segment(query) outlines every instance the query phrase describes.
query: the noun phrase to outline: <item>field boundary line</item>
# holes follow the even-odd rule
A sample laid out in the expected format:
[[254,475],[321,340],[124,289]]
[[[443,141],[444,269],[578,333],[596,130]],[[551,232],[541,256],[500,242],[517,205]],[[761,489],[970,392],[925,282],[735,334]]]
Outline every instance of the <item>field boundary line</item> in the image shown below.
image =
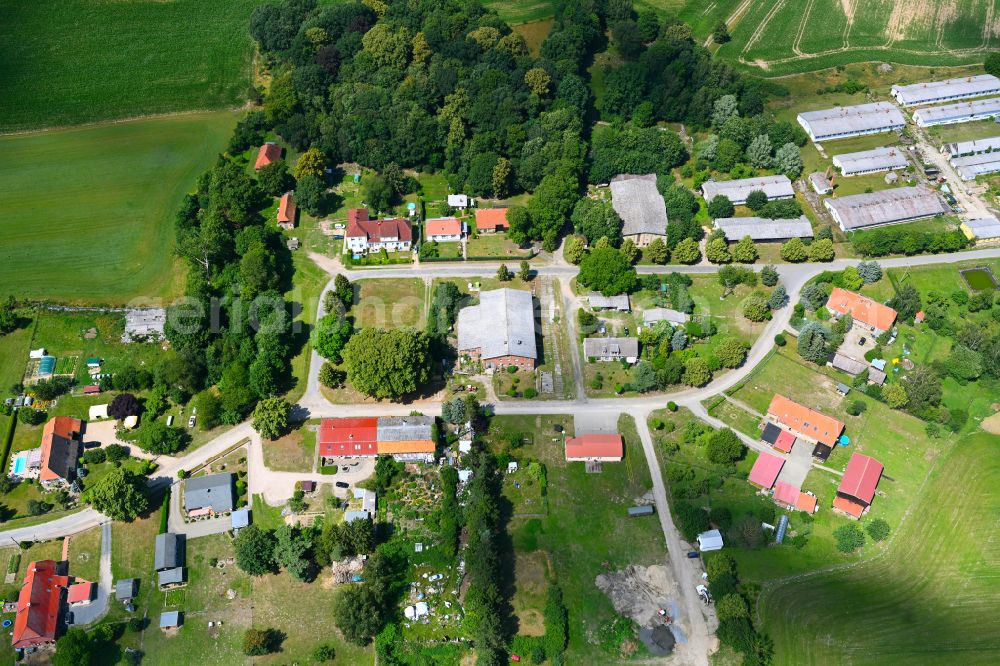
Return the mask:
[[84,129],[90,129],[150,120],[224,112],[236,113],[250,108],[250,103],[234,107],[225,107],[202,109],[193,109],[171,112],[137,115],[114,119],[109,119],[85,123],[69,125],[44,126],[33,129],[28,129],[12,131],[0,131],[0,138],[23,136],[53,132],[60,132]]
[[785,0],[778,0],[761,21],[748,40],[743,49],[741,56],[747,54],[753,45],[759,41],[766,28],[773,18],[785,5]]

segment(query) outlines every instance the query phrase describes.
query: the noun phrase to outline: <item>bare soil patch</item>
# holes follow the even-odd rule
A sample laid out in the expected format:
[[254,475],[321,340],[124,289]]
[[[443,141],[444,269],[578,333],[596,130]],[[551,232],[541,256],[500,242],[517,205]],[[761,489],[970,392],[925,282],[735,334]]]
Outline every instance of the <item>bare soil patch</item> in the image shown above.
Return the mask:
[[996,435],[1000,435],[1000,412],[986,418],[981,422],[981,426],[984,431]]
[[642,627],[650,627],[663,623],[658,614],[659,609],[669,608],[671,600],[677,598],[677,585],[668,567],[664,565],[641,566],[631,565],[623,570],[599,575],[595,581],[598,588],[608,596],[617,612],[630,618]]

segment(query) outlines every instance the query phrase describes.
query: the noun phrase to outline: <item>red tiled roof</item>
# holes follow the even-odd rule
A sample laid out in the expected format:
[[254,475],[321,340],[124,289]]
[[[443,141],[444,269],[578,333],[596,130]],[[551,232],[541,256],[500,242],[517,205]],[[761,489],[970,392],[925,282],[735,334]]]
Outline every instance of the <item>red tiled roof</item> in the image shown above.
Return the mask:
[[349,212],[347,229],[345,237],[349,238],[356,237],[366,238],[367,242],[379,242],[385,239],[397,239],[402,242],[412,242],[412,229],[408,221],[403,219],[392,218],[378,221],[367,219],[367,210],[365,210],[364,220],[360,214],[352,217]]
[[26,648],[55,641],[61,609],[61,596],[62,588],[68,586],[68,577],[57,575],[56,570],[57,563],[52,560],[41,560],[29,563],[18,599],[17,613],[14,622],[12,644],[13,648]]
[[773,445],[775,449],[785,453],[789,453],[792,450],[795,439],[794,435],[788,431],[782,430],[778,437]]
[[565,459],[604,458],[615,458],[619,460],[623,457],[623,437],[618,434],[587,434],[572,438],[567,438],[565,445]]
[[475,218],[477,229],[481,230],[486,229],[509,229],[509,223],[507,220],[507,208],[494,208],[490,209],[476,209]]
[[795,508],[799,510],[804,511],[811,514],[815,512],[817,504],[817,499],[814,495],[810,495],[804,492],[800,492],[798,499],[795,504]]
[[837,492],[859,500],[867,505],[871,503],[884,468],[880,462],[871,457],[859,454],[852,454]]
[[44,427],[41,442],[41,469],[38,478],[43,481],[54,481],[65,478],[68,473],[67,460],[70,455],[73,441],[82,431],[82,422],[78,419],[65,416],[58,416],[49,420]]
[[856,518],[860,518],[865,508],[865,506],[848,498],[839,496],[834,498],[833,505],[834,508]]
[[369,220],[369,213],[367,208],[357,208],[355,209],[349,209],[347,213],[348,223],[348,227],[355,224]]
[[765,489],[769,489],[773,486],[778,475],[784,464],[784,459],[777,456],[762,452],[754,464],[748,478],[749,482]]
[[835,444],[837,439],[844,430],[844,424],[835,418],[828,416],[804,406],[780,394],[775,394],[768,408],[768,414],[775,418],[778,422],[797,432],[831,447]]
[[275,143],[269,142],[262,145],[259,150],[255,163],[255,170],[258,170],[265,166],[274,162],[281,158],[281,148]]
[[83,394],[87,395],[100,393],[100,385],[88,385],[83,388]]
[[321,456],[377,455],[377,417],[369,418],[338,418],[324,419],[321,423],[318,441]]
[[773,500],[787,506],[795,506],[799,498],[800,493],[800,489],[784,481],[778,481],[774,487]]
[[294,223],[297,208],[292,191],[281,196],[277,217],[278,223]]
[[91,582],[77,582],[69,587],[67,598],[67,603],[72,603],[90,600],[94,597],[95,584]]
[[434,454],[436,449],[434,442],[430,440],[403,440],[401,441],[390,441],[378,442],[376,446],[378,454],[385,455],[414,454]]
[[833,311],[841,315],[849,313],[856,320],[882,331],[889,330],[898,316],[895,310],[872,299],[862,295],[837,287],[832,290],[826,306],[828,310]]
[[426,220],[426,236],[429,238],[433,236],[447,236],[458,235],[461,233],[462,225],[460,220],[453,217],[447,218],[438,218]]

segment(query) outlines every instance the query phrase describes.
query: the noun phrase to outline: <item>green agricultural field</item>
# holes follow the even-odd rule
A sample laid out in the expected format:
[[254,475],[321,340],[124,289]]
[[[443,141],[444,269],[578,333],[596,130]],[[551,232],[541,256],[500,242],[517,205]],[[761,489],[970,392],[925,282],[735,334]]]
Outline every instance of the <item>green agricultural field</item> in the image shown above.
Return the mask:
[[236,120],[229,111],[175,116],[85,128],[0,137],[0,200],[6,213],[0,225],[0,295],[83,304],[123,304],[140,297],[163,298],[178,294],[182,283],[175,269],[173,218],[182,199],[225,142]]
[[[995,454],[995,437],[980,433],[962,440],[945,455],[928,483],[917,496],[909,514],[883,556],[854,567],[832,567],[829,572],[766,587],[759,609],[767,631],[775,641],[776,664],[916,664],[993,663],[1000,648],[1000,618],[990,610],[1000,605],[1000,591],[994,573],[1000,565],[1000,552],[992,537],[995,517],[1000,507],[1000,498],[995,490],[1000,481],[1000,464]],[[960,489],[961,501],[956,501],[956,489]]]
[[0,132],[4,132],[197,109],[214,109],[237,106],[245,99],[250,80],[252,43],[247,27],[251,11],[262,0],[233,0],[229,2],[126,0],[11,0],[0,7],[0,90]]
[[[987,51],[994,47],[991,29],[996,0],[957,0],[946,3],[924,2],[849,2],[837,0],[750,0],[745,10],[730,26],[732,41],[718,48],[719,55],[765,75],[783,75],[863,61],[879,61],[923,65],[953,65],[980,62]],[[695,24],[699,34],[707,33],[717,21],[706,27],[698,18],[693,2],[680,15]],[[703,12],[715,14],[710,7]]]

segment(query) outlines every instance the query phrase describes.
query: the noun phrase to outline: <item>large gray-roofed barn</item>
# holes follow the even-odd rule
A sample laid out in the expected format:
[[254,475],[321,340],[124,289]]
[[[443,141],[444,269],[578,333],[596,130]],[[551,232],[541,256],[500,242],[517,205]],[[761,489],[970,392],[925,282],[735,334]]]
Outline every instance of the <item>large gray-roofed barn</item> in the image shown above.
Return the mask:
[[745,236],[749,236],[754,240],[784,240],[795,237],[802,238],[811,238],[813,234],[812,227],[808,219],[803,215],[798,218],[788,219],[770,219],[758,217],[747,217],[717,218],[714,223],[716,228],[724,232],[728,241],[739,241]]
[[906,85],[892,85],[891,93],[901,105],[906,106],[939,102],[996,94],[1000,92],[1000,79],[988,73],[980,75]]
[[819,141],[891,131],[905,126],[905,119],[897,107],[887,101],[798,113],[797,120],[814,141]]
[[786,175],[776,175],[724,181],[708,181],[702,184],[702,192],[706,201],[710,201],[716,196],[723,196],[730,200],[734,205],[744,204],[748,195],[752,192],[757,190],[765,192],[769,200],[792,198],[794,194],[791,182]]
[[406,416],[396,417],[389,416],[377,418],[377,438],[379,442],[430,440],[434,421],[434,417],[428,416]]
[[985,119],[1000,116],[1000,97],[964,102],[940,106],[920,108],[913,112],[913,119],[919,126],[924,127],[943,124],[950,124]]
[[840,168],[843,175],[847,176],[879,172],[905,168],[909,164],[905,155],[900,149],[889,147],[881,147],[876,149],[842,154],[833,156],[833,166]]
[[234,507],[233,474],[227,473],[220,473],[190,478],[185,482],[184,493],[185,511],[190,511],[209,507],[214,513],[219,514],[232,511]]
[[1000,171],[1000,154],[994,154],[991,159],[982,161],[972,164],[957,166],[955,168],[962,181],[970,181],[975,180],[977,176],[985,174],[994,173]]
[[613,207],[623,221],[622,233],[623,237],[650,235],[665,236],[668,219],[664,199],[656,188],[656,174],[636,175],[623,174],[613,178],[610,184]]
[[1000,238],[1000,221],[995,217],[991,217],[970,219],[963,222],[963,226],[967,228],[973,235],[976,239],[991,239]]
[[1000,136],[988,138],[950,143],[943,146],[943,150],[952,158],[980,153],[1000,151]]
[[480,304],[461,309],[458,314],[458,351],[480,349],[480,358],[487,359],[511,355],[537,359],[534,308],[531,292],[507,288],[495,290],[480,292]]
[[948,212],[948,208],[934,191],[924,186],[898,188],[876,192],[826,199],[824,204],[840,227],[846,231],[930,217]]

